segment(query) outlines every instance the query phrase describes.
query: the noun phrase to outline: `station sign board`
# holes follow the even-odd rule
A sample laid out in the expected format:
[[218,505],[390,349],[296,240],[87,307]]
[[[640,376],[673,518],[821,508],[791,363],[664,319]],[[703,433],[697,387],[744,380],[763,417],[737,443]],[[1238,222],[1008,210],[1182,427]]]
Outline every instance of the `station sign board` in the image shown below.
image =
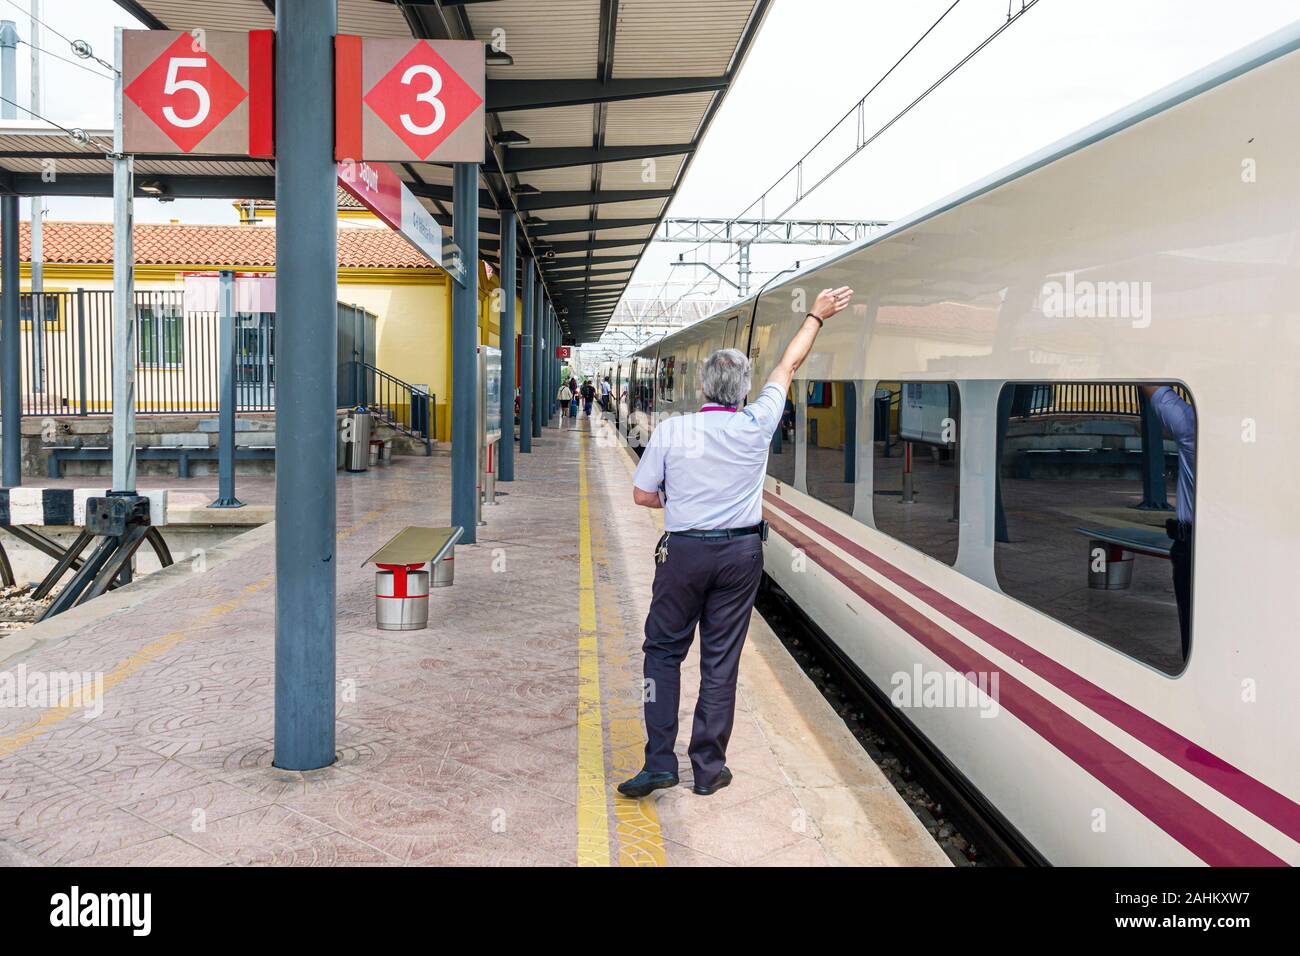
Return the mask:
[[484,162],[485,46],[480,41],[390,39],[340,35],[335,38],[335,160],[401,162]]
[[129,154],[231,155],[270,159],[273,155],[274,87],[274,34],[270,29],[247,32],[124,30],[122,34],[123,108],[123,148]]
[[559,359],[567,359],[571,357],[571,348],[568,346],[557,346],[555,349],[555,357]]
[[338,162],[338,183],[342,187],[435,264],[443,265],[443,237],[440,225],[399,177],[386,164],[346,160]]

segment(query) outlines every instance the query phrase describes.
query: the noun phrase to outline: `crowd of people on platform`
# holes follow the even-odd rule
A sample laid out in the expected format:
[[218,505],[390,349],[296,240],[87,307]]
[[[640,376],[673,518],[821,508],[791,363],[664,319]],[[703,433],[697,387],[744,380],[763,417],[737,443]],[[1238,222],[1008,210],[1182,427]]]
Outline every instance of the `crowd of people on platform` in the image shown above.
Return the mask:
[[563,427],[565,418],[577,419],[580,410],[589,419],[597,402],[603,412],[612,412],[611,401],[612,387],[608,377],[600,378],[594,383],[591,378],[585,378],[580,385],[577,378],[571,375],[566,381],[562,381],[556,396],[561,420],[560,426]]

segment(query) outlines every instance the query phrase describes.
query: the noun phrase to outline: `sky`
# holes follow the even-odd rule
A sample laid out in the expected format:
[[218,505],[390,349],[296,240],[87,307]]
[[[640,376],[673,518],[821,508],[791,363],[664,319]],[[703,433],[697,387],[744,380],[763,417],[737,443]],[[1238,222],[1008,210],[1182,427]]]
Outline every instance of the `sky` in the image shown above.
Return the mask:
[[[896,219],[962,187],[1300,18],[1298,0],[1042,0],[905,117],[786,215],[801,218]],[[755,200],[848,111],[953,0],[776,0],[668,213],[673,216],[733,217]],[[1008,0],[962,0],[940,25],[868,99],[864,123],[869,132],[879,127],[992,33],[1007,18]],[[49,56],[43,57],[44,115],[63,125],[105,129],[111,124],[112,82]],[[114,26],[140,26],[111,0],[43,0],[43,20],[66,39],[46,33],[39,44],[51,53],[70,57],[67,39],[85,39],[105,60],[111,60]],[[668,265],[691,246],[657,243],[647,251],[634,277],[635,287],[650,295],[667,281],[669,293],[681,293],[707,273],[695,267]],[[141,221],[236,222],[237,217],[228,200],[138,201],[135,216]],[[787,265],[824,255],[828,248],[765,246],[752,252],[756,282]],[[108,220],[109,200],[50,199],[48,218]],[[13,19],[23,40],[30,39],[29,0],[0,0],[0,18]],[[28,46],[18,48],[19,102],[28,103]],[[686,255],[721,264],[734,250],[716,244]],[[710,276],[692,294],[715,297],[731,290]],[[734,264],[719,267],[734,278]]]

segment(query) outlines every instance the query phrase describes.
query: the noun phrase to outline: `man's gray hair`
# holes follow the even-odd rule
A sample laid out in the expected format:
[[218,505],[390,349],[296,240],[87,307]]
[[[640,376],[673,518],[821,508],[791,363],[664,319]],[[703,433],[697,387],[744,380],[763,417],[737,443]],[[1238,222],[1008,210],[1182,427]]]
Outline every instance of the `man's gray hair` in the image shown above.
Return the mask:
[[701,371],[701,390],[706,400],[730,407],[737,407],[750,390],[752,371],[750,360],[738,349],[718,349],[705,359]]

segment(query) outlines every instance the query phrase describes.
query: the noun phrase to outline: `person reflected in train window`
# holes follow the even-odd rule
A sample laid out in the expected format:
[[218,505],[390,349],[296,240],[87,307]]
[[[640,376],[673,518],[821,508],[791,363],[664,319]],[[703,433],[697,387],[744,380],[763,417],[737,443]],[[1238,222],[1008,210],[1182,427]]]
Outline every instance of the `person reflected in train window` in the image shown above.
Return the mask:
[[769,445],[781,421],[783,405],[794,374],[807,357],[824,322],[848,306],[853,290],[846,287],[821,292],[755,401],[743,406],[751,384],[751,361],[740,351],[728,348],[712,352],[699,369],[704,404],[697,413],[669,417],[655,427],[635,473],[633,495],[636,505],[664,509],[665,534],[658,543],[651,604],[645,626],[644,656],[646,744],[643,770],[617,787],[622,795],[637,798],[678,784],[677,738],[681,664],[699,627],[701,680],[688,752],[693,772],[693,792],[707,796],[728,785],[733,777],[726,765],[726,749],[733,725],[739,661],[763,567],[762,499]]
[[1183,399],[1169,386],[1141,385],[1141,390],[1165,428],[1174,439],[1177,449],[1178,474],[1176,484],[1175,518],[1166,521],[1166,531],[1172,540],[1170,555],[1174,588],[1179,620],[1183,658],[1187,659],[1190,647],[1191,593],[1191,578],[1193,557],[1196,432],[1196,413],[1192,405]]
[[787,395],[783,408],[780,426],[783,441],[792,441],[796,422],[796,416],[795,407],[791,396]]

